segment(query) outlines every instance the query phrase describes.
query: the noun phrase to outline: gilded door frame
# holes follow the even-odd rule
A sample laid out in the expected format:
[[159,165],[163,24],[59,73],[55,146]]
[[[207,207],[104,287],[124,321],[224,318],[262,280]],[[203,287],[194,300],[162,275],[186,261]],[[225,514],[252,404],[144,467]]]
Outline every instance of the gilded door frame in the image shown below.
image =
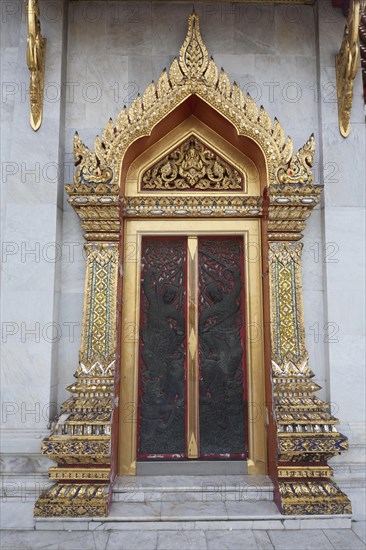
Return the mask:
[[[100,137],[96,137],[92,152],[75,133],[73,150],[76,164],[73,182],[65,186],[72,206],[80,218],[86,241],[86,274],[79,365],[75,374],[76,380],[67,388],[72,395],[63,404],[51,434],[42,441],[42,453],[58,463],[50,469],[50,477],[56,483],[41,494],[35,505],[35,516],[108,516],[116,470],[119,370],[119,346],[121,305],[118,301],[122,275],[121,222],[123,217],[152,217],[158,206],[163,218],[176,218],[183,214],[192,221],[209,210],[214,218],[260,218],[262,230],[265,358],[268,470],[275,487],[275,498],[282,514],[342,514],[352,512],[349,499],[330,478],[333,470],[326,464],[328,459],[348,449],[348,439],[335,428],[339,421],[329,413],[329,406],[314,395],[319,388],[313,381],[305,340],[301,279],[301,241],[308,216],[319,201],[321,189],[314,181],[312,170],[315,148],[313,135],[297,152],[277,119],[272,120],[264,107],[258,107],[248,94],[245,98],[241,89],[210,57],[201,35],[199,17],[194,11],[188,18],[188,31],[178,57],[129,107],[121,110],[115,120],[108,121]],[[125,196],[126,173],[131,163],[153,142],[162,137],[193,112],[256,163],[260,177],[260,191],[256,196],[208,195],[203,198],[191,196],[186,204],[183,197]]]
[[195,236],[208,235],[213,236],[242,235],[244,240],[245,303],[247,338],[247,360],[249,455],[247,462],[249,474],[266,474],[266,443],[264,373],[263,326],[261,235],[260,219],[241,219],[209,220],[205,219],[187,220],[133,219],[124,221],[124,244],[125,256],[124,261],[122,330],[120,404],[119,455],[119,475],[136,475],[137,425],[138,385],[138,348],[140,297],[140,259],[141,242],[142,236]]

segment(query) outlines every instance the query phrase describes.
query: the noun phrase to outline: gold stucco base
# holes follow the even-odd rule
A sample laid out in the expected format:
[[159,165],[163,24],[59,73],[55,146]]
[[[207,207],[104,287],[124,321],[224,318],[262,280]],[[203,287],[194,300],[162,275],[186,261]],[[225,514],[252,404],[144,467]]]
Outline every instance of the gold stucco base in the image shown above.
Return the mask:
[[342,492],[334,482],[321,480],[306,481],[302,480],[300,481],[295,480],[291,481],[279,481],[279,490],[281,501],[282,513],[286,515],[326,515],[351,514],[352,510],[350,501],[346,495]]
[[58,483],[49,490],[40,496],[36,503],[34,511],[35,517],[104,517],[108,516],[109,502],[109,494],[110,488],[109,484],[94,484]]

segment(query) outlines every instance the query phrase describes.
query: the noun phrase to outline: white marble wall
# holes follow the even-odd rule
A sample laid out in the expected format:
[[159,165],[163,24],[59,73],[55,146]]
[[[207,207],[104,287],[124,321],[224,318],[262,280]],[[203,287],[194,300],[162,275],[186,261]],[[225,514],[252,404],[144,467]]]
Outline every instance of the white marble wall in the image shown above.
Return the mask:
[[[83,238],[76,215],[68,204],[61,186],[72,179],[72,139],[76,129],[91,148],[95,137],[100,133],[110,116],[114,118],[124,104],[128,104],[154,80],[178,53],[186,32],[186,21],[192,6],[181,2],[71,2],[58,4],[65,7],[65,19],[51,9],[59,3],[43,1],[42,29],[47,38],[46,88],[49,96],[45,104],[43,125],[37,135],[31,131],[28,122],[29,105],[18,92],[9,93],[3,103],[4,117],[3,161],[16,163],[17,173],[3,175],[3,239],[14,244],[15,253],[7,255],[3,273],[2,320],[20,327],[17,333],[9,337],[3,352],[6,365],[3,376],[4,400],[34,408],[34,403],[62,402],[67,396],[66,386],[71,383],[78,363],[84,282]],[[341,419],[344,432],[351,436],[352,450],[337,461],[348,468],[361,468],[364,431],[362,345],[363,324],[362,293],[362,208],[365,185],[364,147],[365,136],[360,79],[356,86],[351,135],[346,141],[338,133],[335,87],[334,56],[340,45],[345,19],[331,7],[331,1],[326,0],[315,6],[298,6],[194,2],[195,8],[201,17],[201,31],[210,53],[234,80],[273,116],[277,116],[298,149],[314,131],[317,147],[315,170],[316,180],[325,186],[322,205],[315,210],[308,222],[304,240],[303,285],[307,342],[311,366],[322,389],[320,396],[332,402],[334,411]],[[3,423],[6,453],[11,470],[31,468],[25,459],[11,459],[11,454],[38,453],[41,438],[47,431],[47,417],[36,422],[34,416],[13,412]],[[2,33],[3,59],[3,79],[18,86],[29,81],[25,61],[26,20],[10,15]],[[57,322],[58,336],[53,343],[43,337],[38,343],[26,335],[24,343],[20,326],[23,321],[27,327],[36,322],[42,327],[51,322]],[[52,162],[63,164],[61,174],[52,182],[49,177],[22,176],[20,162],[28,168],[39,162],[41,167]],[[56,242],[60,258],[56,263],[42,259],[43,247]],[[33,261],[31,254],[22,259],[21,246],[33,247],[40,242],[40,262]],[[63,98],[52,100],[52,93],[62,81]],[[335,328],[336,342],[329,342],[329,328]],[[45,463],[38,463],[39,472]]]
[[41,439],[48,433],[48,425],[57,403],[57,351],[60,326],[58,306],[60,281],[59,263],[55,255],[60,244],[62,217],[64,134],[64,114],[63,103],[56,95],[61,88],[66,64],[65,45],[67,12],[62,5],[46,1],[42,3],[42,30],[47,40],[44,114],[41,128],[36,134],[29,125],[29,74],[26,63],[27,28],[23,1],[2,3],[2,106],[2,280],[1,290],[2,366],[1,372],[2,404],[1,418],[2,466],[5,471],[21,470],[26,471],[45,469],[45,464],[39,456]]

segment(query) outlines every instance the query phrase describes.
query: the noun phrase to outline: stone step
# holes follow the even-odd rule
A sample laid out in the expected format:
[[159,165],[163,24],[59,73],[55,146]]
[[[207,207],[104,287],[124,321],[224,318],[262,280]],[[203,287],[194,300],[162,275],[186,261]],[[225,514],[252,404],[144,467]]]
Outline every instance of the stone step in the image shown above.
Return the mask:
[[277,507],[273,502],[268,502],[264,501],[251,503],[230,501],[225,502],[213,501],[191,501],[187,500],[180,502],[158,501],[139,503],[125,503],[120,502],[112,504],[110,515],[117,521],[163,521],[164,522],[222,521],[233,520],[234,521],[257,518],[263,518],[263,516],[273,516],[280,517]]
[[280,514],[275,504],[267,501],[253,502],[236,502],[232,501],[222,502],[213,501],[207,502],[190,501],[182,502],[118,502],[112,504],[109,516],[105,518],[36,518],[35,529],[42,530],[64,529],[69,530],[158,530],[233,529],[278,529],[351,528],[351,516],[290,516],[286,517]]
[[223,502],[229,501],[244,502],[273,501],[273,484],[267,476],[245,476],[241,475],[201,476],[140,476],[119,476],[114,483],[113,492],[113,502],[152,502],[156,501],[183,502],[187,501],[204,502],[212,501]]
[[156,461],[149,460],[147,461],[137,461],[137,475],[150,476],[164,475],[162,476],[174,475],[178,476],[183,475],[198,475],[202,476],[221,475],[248,475],[247,460],[193,460],[171,461],[167,460],[163,461],[156,460]]
[[113,501],[108,518],[81,517],[77,518],[36,518],[35,529],[42,530],[62,529],[69,530],[165,530],[217,529],[219,524],[221,529],[272,529],[351,528],[351,516],[282,516],[273,500],[273,484],[267,476],[225,475],[146,476],[120,476],[116,479],[113,489]]

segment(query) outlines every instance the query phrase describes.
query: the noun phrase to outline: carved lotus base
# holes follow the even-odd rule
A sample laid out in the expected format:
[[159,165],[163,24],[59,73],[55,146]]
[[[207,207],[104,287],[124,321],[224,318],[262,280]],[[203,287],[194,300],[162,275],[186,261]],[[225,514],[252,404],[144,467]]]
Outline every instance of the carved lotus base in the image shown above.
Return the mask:
[[347,514],[352,514],[352,509],[350,500],[339,488],[334,482],[327,480],[314,480],[312,481],[293,481],[279,482],[279,489],[281,501],[282,513],[285,515],[324,515]]
[[41,494],[35,505],[34,513],[35,517],[105,517],[108,515],[109,503],[109,484],[71,484],[60,483],[55,485],[48,490]]

